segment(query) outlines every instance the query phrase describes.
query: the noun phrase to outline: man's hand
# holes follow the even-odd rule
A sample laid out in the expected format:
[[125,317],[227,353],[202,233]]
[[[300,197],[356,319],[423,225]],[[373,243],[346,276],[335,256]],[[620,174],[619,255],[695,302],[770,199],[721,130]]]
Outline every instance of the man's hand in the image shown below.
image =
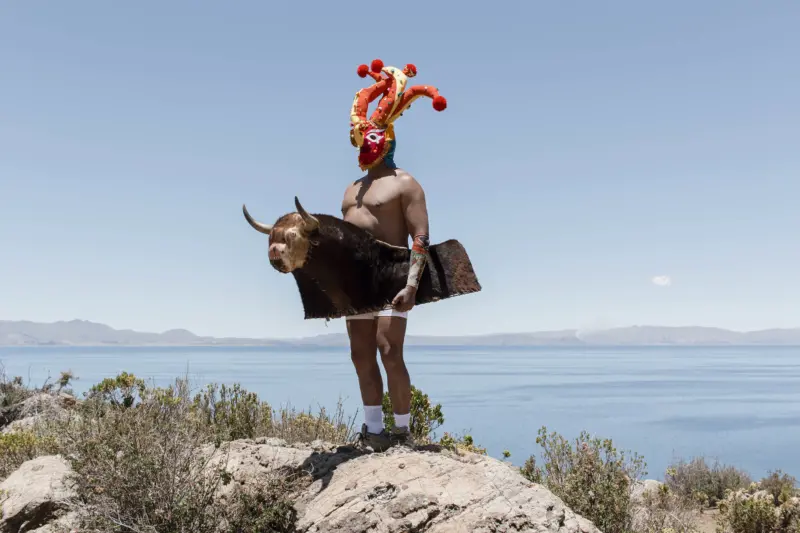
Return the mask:
[[403,312],[409,311],[414,307],[417,290],[414,286],[407,286],[399,292],[392,301],[392,306],[397,310]]

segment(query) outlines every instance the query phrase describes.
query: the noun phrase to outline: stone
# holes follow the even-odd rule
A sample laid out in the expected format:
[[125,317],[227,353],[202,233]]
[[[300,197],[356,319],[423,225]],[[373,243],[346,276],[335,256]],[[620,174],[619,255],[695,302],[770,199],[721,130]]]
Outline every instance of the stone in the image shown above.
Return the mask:
[[298,530],[304,533],[396,533],[414,531],[433,533],[484,533],[510,531],[521,533],[601,533],[591,522],[575,513],[545,487],[530,482],[509,464],[486,456],[468,453],[461,455],[446,451],[422,451],[396,447],[382,453],[369,453],[346,446],[278,446],[247,441],[235,441],[230,445],[227,467],[237,481],[293,471],[305,474],[308,483],[293,497],[298,513]]
[[75,495],[68,485],[67,477],[71,470],[66,461],[59,456],[43,456],[25,462],[14,472],[0,484],[0,494],[2,494],[2,518],[0,522],[0,532],[17,533],[35,530],[55,520],[62,519],[67,513],[66,500]]
[[645,479],[647,480],[635,481],[631,496],[631,500],[636,503],[641,503],[645,493],[656,493],[661,487],[663,483],[657,480],[649,479]]
[[38,393],[17,404],[4,408],[0,414],[0,425],[4,426],[2,433],[30,429],[42,420],[56,420],[65,414],[67,410],[76,404],[75,398],[64,393],[55,394],[47,393]]
[[[209,467],[224,467],[234,481],[221,485],[218,497],[226,499],[226,492],[238,485],[256,483],[274,476],[291,475],[301,481],[289,496],[298,513],[298,531],[304,533],[422,533],[601,533],[590,521],[576,514],[545,487],[530,482],[509,464],[489,457],[470,453],[455,453],[445,450],[419,450],[397,447],[382,453],[371,453],[351,447],[326,444],[287,446],[277,441],[238,440],[216,449],[213,444],[198,451],[211,457]],[[0,533],[61,533],[77,526],[77,517],[64,502],[74,494],[67,486],[68,465],[60,456],[47,456],[28,461],[0,485],[5,495]]]

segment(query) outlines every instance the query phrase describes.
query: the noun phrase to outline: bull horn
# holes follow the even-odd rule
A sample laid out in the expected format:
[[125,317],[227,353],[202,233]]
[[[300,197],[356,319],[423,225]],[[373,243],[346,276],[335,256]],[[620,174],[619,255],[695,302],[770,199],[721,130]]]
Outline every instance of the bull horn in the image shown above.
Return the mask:
[[301,216],[306,224],[307,229],[311,230],[315,229],[320,226],[319,220],[315,217],[311,215],[304,209],[300,203],[298,198],[295,195],[295,205],[298,212]]
[[256,230],[262,233],[269,235],[271,232],[273,226],[255,221],[250,215],[245,205],[243,203],[243,212],[244,216],[249,224]]

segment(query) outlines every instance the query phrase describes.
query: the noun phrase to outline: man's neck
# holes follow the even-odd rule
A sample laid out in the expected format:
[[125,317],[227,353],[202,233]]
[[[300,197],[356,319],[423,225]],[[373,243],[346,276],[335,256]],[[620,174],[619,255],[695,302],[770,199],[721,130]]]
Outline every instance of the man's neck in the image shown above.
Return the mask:
[[395,173],[396,168],[386,165],[385,161],[382,160],[381,162],[367,171],[367,178],[371,180],[378,179]]

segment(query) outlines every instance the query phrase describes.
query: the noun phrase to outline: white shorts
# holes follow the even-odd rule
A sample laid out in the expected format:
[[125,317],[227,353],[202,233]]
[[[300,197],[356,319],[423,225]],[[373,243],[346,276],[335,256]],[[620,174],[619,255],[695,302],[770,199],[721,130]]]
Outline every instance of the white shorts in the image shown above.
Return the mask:
[[401,312],[390,307],[374,312],[370,312],[346,317],[346,320],[353,320],[374,319],[378,317],[386,317],[384,316],[394,317],[407,318],[409,312]]

